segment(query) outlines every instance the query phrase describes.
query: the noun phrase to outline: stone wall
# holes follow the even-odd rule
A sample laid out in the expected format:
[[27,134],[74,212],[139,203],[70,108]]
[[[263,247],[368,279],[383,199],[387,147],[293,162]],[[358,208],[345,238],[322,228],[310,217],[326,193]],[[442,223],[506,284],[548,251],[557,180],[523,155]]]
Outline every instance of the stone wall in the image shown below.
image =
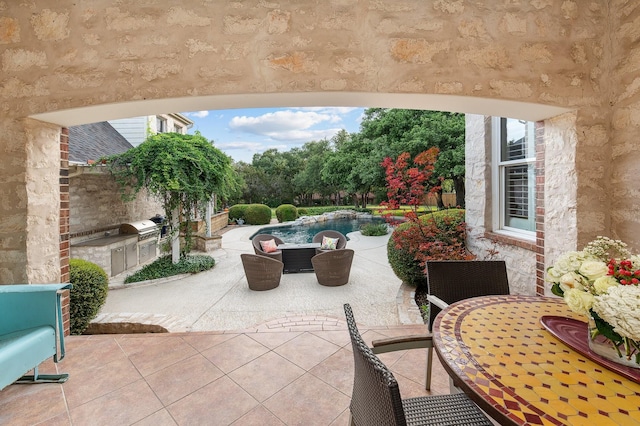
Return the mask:
[[469,250],[481,260],[504,260],[507,266],[511,294],[536,295],[536,255],[535,248],[531,243],[525,248],[523,243],[519,245],[514,241],[492,234],[492,202],[491,149],[491,118],[478,115],[466,115],[466,142],[465,155],[466,159],[465,194],[465,217],[468,227],[467,243]]
[[609,184],[607,188],[609,196],[607,201],[611,211],[611,236],[626,240],[640,252],[640,185],[638,181],[640,134],[640,6],[635,2],[626,2],[625,7],[612,9],[612,27],[613,33],[611,48],[612,65],[610,102],[613,106],[611,113],[611,135],[600,134],[597,142],[602,145],[610,144],[611,148],[610,168],[607,168]]
[[142,191],[135,201],[125,202],[120,198],[120,188],[111,176],[104,170],[87,167],[79,167],[71,171],[70,178],[70,232],[73,243],[101,236],[106,232],[117,233],[120,225],[124,223],[148,219],[158,214],[164,215],[164,211],[159,202]]
[[[412,0],[341,2],[265,2],[258,0],[219,3],[214,6],[200,0],[186,0],[169,8],[165,3],[141,2],[59,0],[53,8],[42,0],[31,5],[9,1],[0,12],[4,29],[0,43],[3,64],[2,95],[7,101],[0,105],[3,115],[11,118],[71,108],[110,103],[225,94],[331,92],[424,93],[519,101],[575,108],[601,104],[601,84],[607,77],[605,42],[611,5],[604,0],[590,1],[588,5],[575,0],[483,3],[439,0],[426,4]],[[134,115],[123,104],[113,114]],[[616,7],[627,14],[635,11],[620,2]],[[18,101],[29,96],[30,102]]]

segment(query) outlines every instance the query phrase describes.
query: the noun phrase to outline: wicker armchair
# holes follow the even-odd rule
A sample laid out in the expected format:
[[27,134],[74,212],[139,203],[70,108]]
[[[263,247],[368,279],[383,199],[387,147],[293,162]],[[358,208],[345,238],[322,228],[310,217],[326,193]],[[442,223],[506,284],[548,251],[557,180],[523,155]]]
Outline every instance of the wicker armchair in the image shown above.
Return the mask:
[[401,400],[398,384],[392,373],[379,359],[364,342],[358,331],[350,305],[345,304],[344,308],[353,350],[354,362],[354,382],[350,410],[351,416],[350,425],[362,426],[429,425],[465,425],[492,426],[493,424],[464,393],[420,397]]
[[[346,236],[339,232],[334,230],[325,230],[321,231],[314,235],[312,242],[322,244],[323,237],[325,236],[329,238],[338,238],[338,243],[337,241],[336,249],[342,249],[346,248],[347,240]],[[323,250],[317,247],[316,252],[317,254],[330,250]]]
[[282,253],[280,249],[275,252],[268,253],[263,250],[260,244],[261,241],[267,241],[273,239],[277,245],[283,244],[283,241],[279,238],[269,234],[259,234],[254,236],[252,240],[252,244],[254,249],[255,254],[262,256],[268,257],[282,262]]
[[350,249],[337,249],[335,250],[328,250],[315,255],[311,259],[315,274],[318,281],[321,285],[328,286],[339,286],[347,284],[349,280],[350,271],[354,255],[354,251]]
[[[510,293],[505,261],[427,261],[427,278],[429,298],[429,311],[430,315],[428,327],[430,333],[436,316],[447,305],[467,298],[490,295],[505,295]],[[426,390],[430,389],[433,348],[431,334],[425,335],[414,335],[377,340],[372,342],[374,353],[382,353],[399,350],[422,348],[427,348]]]
[[279,286],[280,281],[283,271],[283,263],[273,258],[247,253],[241,255],[242,262],[249,288],[256,291],[270,290]]

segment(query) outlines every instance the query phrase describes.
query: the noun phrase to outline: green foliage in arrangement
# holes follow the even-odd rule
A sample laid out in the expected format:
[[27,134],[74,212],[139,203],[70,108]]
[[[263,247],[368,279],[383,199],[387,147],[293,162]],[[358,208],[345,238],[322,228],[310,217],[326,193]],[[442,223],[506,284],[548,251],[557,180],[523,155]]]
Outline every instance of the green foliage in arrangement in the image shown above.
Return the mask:
[[466,231],[466,224],[464,220],[465,211],[461,209],[451,209],[436,212],[418,217],[420,225],[415,222],[409,221],[397,226],[388,242],[387,251],[389,262],[394,272],[403,282],[415,286],[425,285],[425,263],[429,260],[469,260],[474,257],[466,249],[465,243]]
[[388,234],[388,227],[386,223],[369,223],[360,226],[360,231],[362,235],[367,236],[382,236]]
[[204,255],[191,255],[181,258],[179,262],[174,264],[170,256],[164,256],[145,266],[137,272],[129,276],[124,280],[125,284],[162,278],[188,273],[192,274],[212,269],[215,265],[215,261],[212,257]]
[[267,205],[263,204],[251,204],[246,208],[245,213],[245,223],[249,225],[258,225],[269,224],[271,220],[272,215],[272,211]]
[[237,204],[230,207],[228,213],[229,219],[230,221],[234,221],[238,219],[242,219],[245,220],[245,211],[249,205],[250,204]]
[[105,303],[108,291],[108,284],[109,280],[105,271],[99,266],[91,262],[80,259],[69,259],[70,281],[72,287],[70,294],[70,326],[71,334],[76,335],[82,334],[86,330],[90,323],[97,315],[101,307]]
[[298,217],[298,213],[297,209],[294,205],[290,204],[282,204],[276,208],[275,213],[277,219],[280,223],[294,220]]
[[297,209],[298,217],[304,216],[308,216],[309,214],[309,212],[307,208],[299,208]]

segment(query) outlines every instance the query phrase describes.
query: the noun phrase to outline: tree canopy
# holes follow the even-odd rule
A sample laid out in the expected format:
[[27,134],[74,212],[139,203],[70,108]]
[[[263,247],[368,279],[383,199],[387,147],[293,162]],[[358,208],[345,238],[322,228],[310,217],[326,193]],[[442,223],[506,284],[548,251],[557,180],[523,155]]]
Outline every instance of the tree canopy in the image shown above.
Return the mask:
[[238,163],[234,166],[246,183],[235,202],[261,202],[273,207],[285,203],[294,203],[300,205],[310,205],[315,202],[326,203],[331,199],[336,203],[343,203],[342,195],[350,196],[355,204],[366,205],[368,193],[376,193],[380,201],[385,195],[385,173],[381,163],[386,157],[397,158],[401,153],[408,152],[411,158],[431,148],[438,148],[439,154],[430,182],[431,186],[440,188],[436,193],[439,205],[443,207],[441,199],[443,181],[450,182],[448,186],[456,189],[456,205],[464,206],[464,165],[465,159],[464,114],[433,111],[397,109],[370,108],[365,110],[359,132],[351,133],[342,130],[330,140],[311,141],[300,147],[283,153],[273,149],[254,155],[252,164]]

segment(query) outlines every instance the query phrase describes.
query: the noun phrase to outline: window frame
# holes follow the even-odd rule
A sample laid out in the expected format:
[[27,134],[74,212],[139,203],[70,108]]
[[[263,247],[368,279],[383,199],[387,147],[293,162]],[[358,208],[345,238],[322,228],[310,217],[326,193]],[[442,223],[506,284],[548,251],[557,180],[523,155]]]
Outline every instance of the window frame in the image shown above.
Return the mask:
[[167,119],[163,117],[159,116],[156,116],[156,129],[157,133],[166,133],[167,131]]
[[[492,228],[494,233],[503,234],[515,238],[535,242],[536,238],[535,220],[536,210],[536,155],[535,122],[526,122],[525,134],[528,141],[532,141],[531,151],[526,154],[532,156],[519,159],[502,161],[502,138],[501,121],[510,117],[492,117],[491,125],[492,129],[491,135],[492,169]],[[526,165],[528,172],[527,192],[529,221],[531,229],[527,229],[507,225],[506,204],[507,200],[506,173],[507,167]]]

